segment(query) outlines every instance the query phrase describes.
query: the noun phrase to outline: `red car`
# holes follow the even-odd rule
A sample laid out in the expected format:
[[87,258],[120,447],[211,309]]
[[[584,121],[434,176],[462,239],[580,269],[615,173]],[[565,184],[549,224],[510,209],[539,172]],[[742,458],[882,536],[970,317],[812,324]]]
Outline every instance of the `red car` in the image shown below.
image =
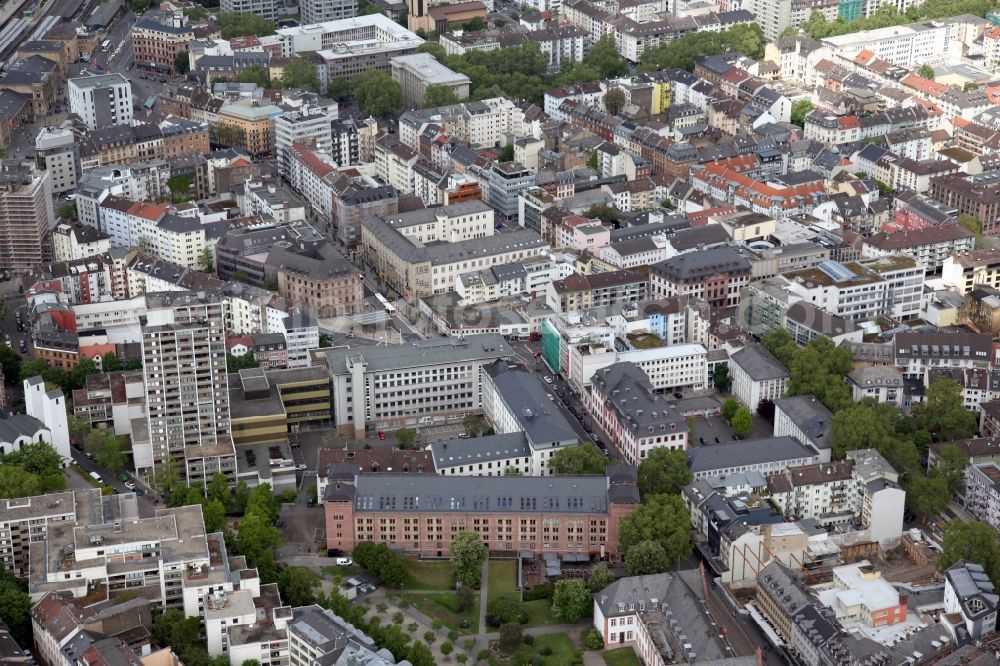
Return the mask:
[[386,436],[384,431],[378,431],[378,438],[381,440],[385,440]]

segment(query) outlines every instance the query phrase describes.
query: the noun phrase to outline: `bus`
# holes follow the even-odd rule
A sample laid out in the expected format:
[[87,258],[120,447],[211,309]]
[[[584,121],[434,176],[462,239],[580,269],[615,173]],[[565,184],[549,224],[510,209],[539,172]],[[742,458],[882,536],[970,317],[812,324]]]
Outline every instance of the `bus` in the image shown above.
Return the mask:
[[104,40],[101,44],[101,51],[106,53],[109,49],[111,44],[110,40]]
[[375,293],[376,298],[383,307],[386,313],[390,316],[396,314],[396,308],[380,293]]

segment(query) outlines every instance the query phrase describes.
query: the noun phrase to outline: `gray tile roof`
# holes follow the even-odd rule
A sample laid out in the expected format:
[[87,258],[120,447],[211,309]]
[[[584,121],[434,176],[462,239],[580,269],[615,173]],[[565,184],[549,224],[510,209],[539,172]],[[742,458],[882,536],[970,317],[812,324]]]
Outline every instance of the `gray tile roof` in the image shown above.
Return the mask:
[[368,372],[376,372],[445,363],[458,363],[464,360],[484,360],[511,357],[512,351],[503,338],[497,334],[468,335],[463,339],[450,338],[419,341],[412,344],[367,348],[360,350],[330,350],[325,353],[324,359],[332,374],[347,374],[347,358],[353,356],[362,356],[367,364]]
[[0,442],[4,442],[11,443],[19,437],[25,436],[31,438],[40,430],[45,428],[45,425],[37,419],[31,416],[23,414],[0,414]]
[[650,270],[672,281],[687,282],[702,280],[716,273],[724,273],[732,276],[749,275],[752,266],[748,260],[735,250],[729,247],[722,247],[702,251],[683,254],[653,265]]
[[466,439],[458,439],[433,443],[431,449],[435,466],[439,470],[447,468],[515,458],[526,458],[532,455],[524,432],[517,432]]
[[790,377],[790,372],[767,349],[758,344],[750,344],[733,354],[730,360],[737,365],[755,381],[759,381]]
[[[962,560],[951,567],[946,571],[946,575],[963,607],[963,613],[970,618],[975,618],[995,612],[1000,604],[1000,598],[982,565]],[[974,611],[970,603],[977,598],[984,602],[982,610]]]
[[591,379],[593,386],[600,394],[602,399],[611,403],[620,423],[636,437],[649,436],[653,434],[649,430],[658,430],[662,425],[665,432],[675,434],[687,431],[687,423],[675,407],[665,402],[661,395],[653,393],[647,373],[631,362],[619,362],[597,371]]
[[830,434],[833,416],[830,411],[811,395],[781,398],[774,401],[776,409],[784,412],[802,433],[809,438],[809,442],[821,449],[832,449],[832,443]]
[[750,466],[766,463],[797,460],[803,458],[816,458],[817,454],[813,449],[800,443],[794,437],[785,436],[772,438],[706,446],[689,449],[687,453],[692,471],[696,473],[741,466]]
[[[377,474],[357,476],[355,480],[355,512],[389,512],[394,513],[415,511],[440,513],[451,511],[463,513],[478,512],[545,513],[607,513],[609,506],[609,484],[606,476],[557,476],[535,477],[485,476],[450,476],[445,483],[438,475],[398,475]],[[636,503],[638,499],[637,490],[633,488]]]
[[487,368],[497,391],[518,421],[526,436],[529,444],[534,450],[575,443],[580,440],[577,434],[537,377],[521,369],[509,369],[506,363],[498,362]]

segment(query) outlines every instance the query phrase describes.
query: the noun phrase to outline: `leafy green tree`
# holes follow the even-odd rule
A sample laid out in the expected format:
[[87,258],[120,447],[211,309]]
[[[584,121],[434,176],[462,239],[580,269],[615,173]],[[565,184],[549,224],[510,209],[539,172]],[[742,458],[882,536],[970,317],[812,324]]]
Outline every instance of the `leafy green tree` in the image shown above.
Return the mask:
[[615,581],[616,577],[610,570],[606,562],[600,562],[591,569],[589,578],[587,580],[587,586],[590,591],[595,593],[603,589]]
[[935,76],[935,70],[930,65],[924,64],[919,67],[917,71],[918,75],[926,79],[934,80]]
[[942,543],[942,551],[938,560],[938,568],[943,571],[961,559],[982,565],[995,586],[1000,585],[1000,535],[994,527],[980,521],[963,522],[957,519],[949,523],[945,531]]
[[560,449],[551,456],[548,463],[548,467],[554,474],[565,475],[604,474],[607,466],[607,458],[599,448],[591,442],[586,442]]
[[[514,622],[519,623],[523,621],[527,621],[527,614],[523,605],[510,595],[503,595],[498,597],[490,598],[487,605],[487,614],[492,615],[497,622],[501,623]],[[461,590],[469,590],[468,586],[463,586]]]
[[623,90],[617,86],[608,90],[603,97],[603,101],[605,108],[610,115],[618,115],[628,101]]
[[508,465],[504,470],[503,475],[506,476],[523,476],[523,473],[517,469],[513,467]]
[[197,643],[200,632],[200,618],[196,616],[188,618],[180,611],[176,609],[168,609],[154,619],[153,626],[153,633],[160,645],[168,645],[177,647],[184,646],[189,646]]
[[457,578],[467,585],[478,585],[481,579],[482,565],[489,554],[478,533],[470,531],[462,531],[456,535],[451,547],[451,561],[455,567]]
[[122,438],[115,435],[112,429],[104,428],[95,428],[90,431],[85,440],[85,449],[93,455],[96,462],[100,465],[114,472],[118,472],[124,468],[128,458],[123,449],[124,443]]
[[72,385],[69,374],[59,369],[51,367],[45,359],[39,358],[34,358],[21,366],[20,371],[20,378],[22,381],[36,376],[41,376],[46,383],[58,386],[65,391],[72,390]]
[[582,61],[584,65],[592,68],[599,73],[599,77],[594,77],[604,79],[620,77],[628,72],[629,64],[620,54],[616,43],[613,37],[606,35],[593,44],[590,52]]
[[235,82],[244,83],[253,83],[261,87],[266,88],[270,86],[270,80],[269,71],[263,65],[255,64],[242,69],[235,77]]
[[670,563],[662,546],[654,541],[642,541],[628,548],[625,555],[626,574],[630,576],[635,576],[661,573],[669,569]]
[[964,228],[976,235],[977,239],[982,235],[982,223],[979,218],[967,213],[959,213],[957,221]]
[[[473,607],[477,596],[469,586],[463,585],[457,589],[455,595],[456,605],[460,613],[470,611]],[[496,601],[510,600],[510,597],[500,597]],[[489,601],[492,603],[493,599]]]
[[414,445],[417,433],[414,429],[404,427],[396,430],[394,434],[398,446],[402,449],[411,449]]
[[235,37],[256,35],[257,36],[267,36],[275,33],[276,27],[274,23],[252,13],[241,13],[219,12],[217,16],[217,22],[219,26],[222,38],[227,40]]
[[353,94],[353,90],[350,81],[344,77],[336,77],[328,82],[327,96],[339,102],[343,102],[349,100]]
[[211,249],[207,247],[202,250],[199,256],[199,265],[202,271],[210,274],[215,272],[214,261],[214,257]]
[[453,88],[444,84],[432,84],[426,87],[423,103],[423,108],[432,108],[451,105],[455,104],[460,101]]
[[471,19],[463,25],[464,30],[470,32],[475,32],[483,30],[486,26],[482,18],[477,16]]
[[787,367],[791,364],[792,359],[797,352],[798,348],[788,331],[783,328],[776,328],[761,338],[761,345],[771,353],[780,362]]
[[731,423],[732,418],[737,412],[741,406],[738,400],[734,398],[727,398],[722,405],[720,412],[723,419],[726,423]]
[[642,497],[661,494],[679,494],[682,488],[692,482],[693,475],[689,467],[687,457],[683,451],[662,447],[651,450],[638,466],[638,487]]
[[105,353],[101,358],[101,368],[103,372],[114,372],[122,370],[122,363],[114,352]]
[[752,414],[746,407],[741,405],[731,419],[731,426],[738,435],[743,436],[748,433],[752,425]]
[[150,0],[131,0],[131,4],[132,10],[136,15],[140,15],[150,8]]
[[406,653],[406,659],[414,666],[436,666],[436,661],[428,646],[418,641],[413,641]]
[[947,440],[963,439],[973,436],[977,430],[976,416],[965,408],[962,387],[954,380],[948,377],[942,377],[933,382],[927,389],[925,401],[915,406],[912,411],[920,428],[936,434],[941,438]]
[[564,622],[574,622],[589,616],[592,612],[592,598],[583,581],[563,579],[556,582],[554,589],[552,609],[553,615]]
[[944,479],[952,493],[960,492],[965,486],[966,473],[969,463],[969,457],[953,443],[947,443],[938,454],[934,472]]
[[[787,386],[787,396],[812,395],[834,414],[854,403],[843,377],[854,368],[849,350],[834,345],[828,338],[820,336],[812,339],[804,348],[795,348],[791,355],[789,365],[790,375]],[[787,354],[790,349],[782,349],[782,354]]]
[[320,586],[320,577],[314,572],[306,567],[292,566],[284,569],[279,576],[278,583],[282,600],[294,607],[312,605],[316,600],[316,588]]
[[501,149],[500,153],[498,158],[500,162],[512,162],[514,159],[514,146],[511,142]]
[[0,367],[6,380],[11,381],[22,376],[21,370],[22,362],[21,356],[12,349],[7,343],[0,342]]
[[64,220],[77,220],[78,218],[76,207],[71,203],[62,203],[57,210],[57,216]]
[[834,459],[842,459],[847,451],[874,447],[900,474],[909,473],[920,468],[920,459],[912,439],[899,436],[896,429],[896,420],[903,418],[898,410],[890,404],[878,404],[867,400],[840,411],[834,417],[831,432]]
[[476,414],[470,413],[463,416],[463,426],[465,433],[471,437],[478,437],[482,423],[482,419]]
[[3,464],[0,468],[0,498],[6,499],[35,496],[43,494],[41,480],[37,475],[25,472],[11,465]]
[[216,473],[212,478],[208,485],[206,492],[206,496],[210,501],[215,500],[220,502],[223,506],[228,508],[232,502],[232,493],[225,475],[221,473]]
[[813,103],[808,99],[800,99],[793,103],[791,111],[791,122],[800,127],[804,127],[805,118],[813,109]]
[[236,373],[242,369],[259,368],[259,362],[257,361],[253,351],[248,351],[238,356],[227,353],[226,357],[227,361],[227,373]]
[[598,203],[590,207],[583,215],[590,219],[598,219],[605,224],[610,224],[618,220],[620,214],[618,210],[604,203]]
[[582,633],[581,644],[585,650],[601,650],[604,646],[604,641],[601,632],[595,629],[591,628]]
[[315,65],[309,61],[301,57],[293,57],[289,63],[285,65],[282,71],[282,84],[284,88],[291,88],[304,90],[317,93],[320,91],[320,79]]
[[732,382],[728,366],[727,364],[717,365],[713,374],[713,384],[716,390],[720,391],[728,391]]
[[209,500],[203,507],[203,514],[206,532],[211,533],[224,531],[226,527],[226,506],[221,502],[217,500]]
[[260,662],[258,660],[252,659],[247,659],[242,662],[242,666],[260,666]]
[[279,512],[279,508],[278,503],[269,484],[264,483],[256,486],[250,493],[247,499],[245,511],[245,516],[258,515],[264,518],[266,522],[271,523],[277,519]]
[[353,82],[356,96],[360,107],[372,117],[386,117],[390,116],[403,108],[404,102],[400,85],[388,74],[379,70],[370,69],[355,77]]
[[918,473],[912,475],[909,479],[906,497],[908,506],[915,512],[925,516],[932,516],[938,514],[948,506],[951,496],[947,481],[942,477],[935,475],[926,477]]
[[263,515],[248,512],[240,522],[237,538],[238,551],[247,557],[248,563],[259,568],[269,566],[274,568],[274,550],[282,544],[283,540],[280,531],[271,525],[271,521],[267,520]]
[[95,362],[88,358],[82,358],[70,372],[70,379],[71,383],[74,388],[82,388],[85,384],[85,380],[88,375],[99,373],[100,371]]
[[755,59],[762,58],[765,41],[760,27],[756,24],[735,26],[731,29],[719,32],[699,32],[685,35],[680,38],[645,51],[641,59],[641,69],[646,70],[654,68],[678,68],[693,71],[695,57],[702,55],[716,55],[731,51],[741,53]]
[[690,512],[679,495],[662,495],[648,496],[632,515],[621,519],[620,524],[620,542],[622,550],[627,553],[630,547],[644,541],[655,541],[663,547],[669,562],[678,561],[691,553],[690,529]]
[[181,51],[176,54],[174,60],[174,67],[177,74],[182,76],[188,73],[190,69],[190,62],[189,53],[186,51]]

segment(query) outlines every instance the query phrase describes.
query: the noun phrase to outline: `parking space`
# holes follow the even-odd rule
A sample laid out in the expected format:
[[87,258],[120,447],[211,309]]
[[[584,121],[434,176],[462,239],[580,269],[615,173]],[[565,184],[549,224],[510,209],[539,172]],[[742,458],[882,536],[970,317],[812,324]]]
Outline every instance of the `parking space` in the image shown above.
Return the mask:
[[[733,443],[735,432],[720,416],[716,415],[707,418],[703,416],[693,417],[689,422],[689,426],[693,426],[692,431],[689,435],[689,441],[692,446],[708,446],[720,443]],[[741,439],[746,440],[770,438],[773,432],[773,426],[764,418],[754,414],[753,423],[750,431]]]
[[435,425],[423,427],[418,427],[418,433],[417,440],[419,444],[424,445],[458,438],[460,435],[465,433],[465,429],[463,423],[459,421],[439,425]]

